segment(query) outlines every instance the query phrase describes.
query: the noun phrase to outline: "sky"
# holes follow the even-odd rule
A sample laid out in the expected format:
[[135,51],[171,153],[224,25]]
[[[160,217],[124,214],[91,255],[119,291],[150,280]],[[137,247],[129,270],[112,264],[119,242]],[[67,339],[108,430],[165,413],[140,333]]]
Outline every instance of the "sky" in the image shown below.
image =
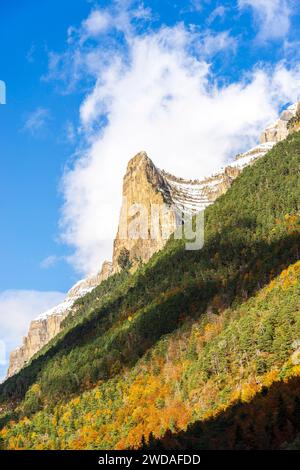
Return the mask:
[[0,104],[0,209],[1,219],[0,244],[0,378],[4,375],[9,352],[20,343],[32,319],[61,300],[66,292],[78,279],[100,269],[102,261],[111,257],[112,241],[116,231],[121,200],[122,179],[128,160],[143,149],[157,166],[178,176],[200,178],[218,170],[237,154],[256,144],[261,130],[276,118],[280,110],[297,99],[300,93],[299,33],[300,8],[298,0],[191,0],[181,1],[157,0],[148,1],[128,0],[102,1],[72,0],[1,0],[0,5],[0,79],[6,84],[6,104]]

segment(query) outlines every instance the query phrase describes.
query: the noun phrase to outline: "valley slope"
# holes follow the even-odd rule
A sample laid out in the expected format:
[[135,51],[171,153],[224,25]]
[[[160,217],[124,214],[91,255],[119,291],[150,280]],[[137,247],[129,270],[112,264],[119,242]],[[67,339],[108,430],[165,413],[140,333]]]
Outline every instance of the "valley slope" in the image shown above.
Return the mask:
[[[294,440],[300,430],[298,394],[286,392],[300,373],[298,361],[300,333],[299,311],[300,289],[299,279],[300,219],[300,133],[293,133],[235,179],[227,192],[205,210],[205,245],[201,251],[186,251],[184,241],[171,238],[164,247],[134,272],[124,270],[115,273],[93,290],[77,300],[73,314],[64,319],[63,329],[30,360],[29,364],[0,386],[1,428],[1,446],[5,449],[66,449],[162,447],[237,448],[279,448]],[[272,397],[266,406],[266,396]]]

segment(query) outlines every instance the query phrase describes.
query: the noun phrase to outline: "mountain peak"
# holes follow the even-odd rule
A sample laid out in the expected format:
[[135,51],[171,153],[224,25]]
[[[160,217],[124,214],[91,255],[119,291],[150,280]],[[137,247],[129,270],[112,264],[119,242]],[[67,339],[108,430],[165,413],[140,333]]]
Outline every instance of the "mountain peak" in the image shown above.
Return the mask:
[[127,172],[141,165],[149,165],[154,166],[153,162],[152,161],[148,156],[146,152],[147,151],[139,151],[135,156],[130,159],[127,165]]

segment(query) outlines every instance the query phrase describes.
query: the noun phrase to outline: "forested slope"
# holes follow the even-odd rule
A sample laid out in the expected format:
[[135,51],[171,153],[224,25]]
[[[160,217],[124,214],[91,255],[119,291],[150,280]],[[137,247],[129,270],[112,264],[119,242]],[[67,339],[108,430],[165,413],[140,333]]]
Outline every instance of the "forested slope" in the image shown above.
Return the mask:
[[[119,448],[144,446],[151,434],[151,442],[169,432],[175,434],[195,422],[204,422],[234,407],[240,401],[248,403],[274,382],[287,381],[299,372],[294,351],[300,338],[299,304],[300,192],[300,134],[296,133],[274,147],[272,151],[236,179],[229,191],[205,211],[205,245],[201,251],[186,251],[183,241],[170,240],[165,248],[134,274],[124,272],[108,280],[77,303],[74,315],[66,321],[65,329],[31,361],[27,367],[0,386],[2,432],[2,448]],[[285,412],[283,420],[291,420],[291,427],[267,445],[277,447],[293,439],[298,431],[298,421]],[[232,425],[232,440],[225,447],[243,445],[251,448],[251,441],[240,437],[243,424],[236,425],[236,414],[227,415]],[[203,435],[196,446],[218,447],[217,437],[207,431],[207,439]],[[252,447],[259,447],[256,440]],[[221,425],[217,432],[223,433]]]

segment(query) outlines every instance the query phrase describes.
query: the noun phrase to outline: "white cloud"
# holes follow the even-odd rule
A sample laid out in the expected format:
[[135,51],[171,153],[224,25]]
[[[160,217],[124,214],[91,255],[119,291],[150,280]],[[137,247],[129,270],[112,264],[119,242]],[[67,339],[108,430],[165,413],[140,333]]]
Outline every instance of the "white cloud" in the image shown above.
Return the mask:
[[84,22],[83,25],[87,35],[90,37],[94,37],[106,31],[110,26],[113,20],[111,16],[106,10],[94,10]]
[[48,109],[40,107],[35,110],[27,115],[23,128],[23,130],[30,132],[33,135],[37,135],[43,130],[44,130],[47,124],[50,117],[50,113]]
[[50,255],[42,260],[40,264],[40,267],[44,269],[47,269],[52,267],[56,265],[60,260],[64,259],[64,257],[62,257],[55,255]]
[[68,142],[72,144],[75,142],[76,138],[76,129],[74,125],[71,121],[67,121],[65,125],[65,131],[67,143]]
[[10,352],[21,344],[22,338],[28,331],[29,323],[40,314],[62,301],[66,294],[58,292],[47,292],[24,290],[8,290],[0,292],[0,341],[2,346],[5,345],[5,358],[0,357],[0,381],[5,376],[6,372],[8,356]]
[[[145,6],[141,3],[128,0],[119,0],[115,2],[111,2],[110,9],[102,9],[98,8],[92,11],[86,20],[82,21],[82,28],[80,32],[81,36],[81,42],[85,41],[90,38],[95,38],[113,28],[123,31],[129,32],[131,28],[131,21],[134,20],[142,22],[151,20],[152,16],[152,12],[150,8]],[[70,29],[71,35],[74,33],[74,29]],[[198,0],[193,0],[197,3]]]
[[181,9],[181,13],[193,12],[197,12],[198,13],[202,11],[203,7],[203,0],[189,0],[191,1],[185,3],[188,3]]
[[215,8],[209,16],[208,18],[208,22],[209,24],[213,22],[218,18],[218,19],[222,19],[225,17],[226,13],[226,9],[223,5],[219,5],[219,6]]
[[216,34],[213,34],[209,31],[201,35],[202,40],[200,46],[202,55],[211,58],[216,54],[221,51],[224,53],[230,54],[234,52],[237,46],[237,42],[235,38],[232,37],[228,31],[221,32]]
[[290,27],[290,18],[292,13],[291,2],[290,0],[239,0],[239,4],[240,8],[251,7],[259,28],[258,39],[264,41],[271,39],[282,38],[286,36]]
[[33,63],[35,59],[34,60],[34,56],[36,52],[36,48],[35,44],[32,44],[28,51],[26,55],[26,58],[29,63]]

